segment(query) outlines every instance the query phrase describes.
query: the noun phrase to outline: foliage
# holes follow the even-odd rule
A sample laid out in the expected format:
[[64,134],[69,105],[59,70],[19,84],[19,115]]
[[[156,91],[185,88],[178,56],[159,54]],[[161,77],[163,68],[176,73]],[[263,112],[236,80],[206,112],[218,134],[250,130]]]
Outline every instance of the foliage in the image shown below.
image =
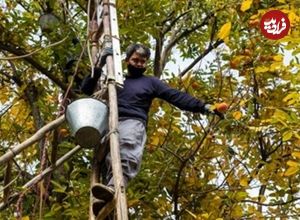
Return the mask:
[[[183,112],[160,100],[153,101],[148,124],[148,138],[141,171],[127,189],[131,219],[253,219],[298,216],[299,208],[300,135],[299,130],[300,119],[299,70],[300,14],[299,3],[294,0],[226,0],[185,1],[153,0],[142,1],[121,0],[117,2],[122,49],[133,42],[141,42],[151,47],[154,59],[148,72],[163,78],[167,78],[169,85],[212,103],[225,101],[231,105],[225,120],[220,121],[215,117]],[[11,147],[29,138],[41,127],[57,117],[59,93],[66,90],[72,78],[73,70],[66,71],[66,66],[70,60],[78,60],[86,44],[87,0],[59,1],[1,1],[0,3],[0,103],[0,130],[1,156]],[[1,187],[1,201],[9,204],[0,214],[0,219],[13,219],[22,206],[22,219],[87,219],[89,200],[89,180],[92,152],[83,150],[41,183],[26,192],[21,187],[51,163],[52,159],[63,155],[75,145],[65,124],[55,132],[49,133],[46,137],[17,156],[0,170],[0,178],[6,188]],[[259,28],[260,17],[270,9],[278,9],[287,13],[292,26],[289,35],[278,41],[268,40],[261,35]],[[45,32],[39,28],[39,17],[50,12],[60,21]],[[78,81],[90,70],[88,55],[84,52],[79,64]],[[172,63],[180,67],[178,72],[166,68]],[[196,68],[192,61],[200,61],[202,67]],[[181,66],[184,61],[192,65]]]

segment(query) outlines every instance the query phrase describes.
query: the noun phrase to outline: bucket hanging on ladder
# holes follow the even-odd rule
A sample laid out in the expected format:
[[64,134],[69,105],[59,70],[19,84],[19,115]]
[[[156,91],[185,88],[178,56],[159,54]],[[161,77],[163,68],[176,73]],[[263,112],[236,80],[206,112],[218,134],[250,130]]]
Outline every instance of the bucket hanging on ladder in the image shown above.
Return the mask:
[[65,116],[66,114],[66,119],[71,129],[72,134],[75,138],[75,140],[79,145],[83,147],[90,148],[94,147],[100,144],[100,139],[104,136],[108,129],[108,107],[102,102],[98,100],[91,98],[83,98],[75,101],[68,105],[66,111]]

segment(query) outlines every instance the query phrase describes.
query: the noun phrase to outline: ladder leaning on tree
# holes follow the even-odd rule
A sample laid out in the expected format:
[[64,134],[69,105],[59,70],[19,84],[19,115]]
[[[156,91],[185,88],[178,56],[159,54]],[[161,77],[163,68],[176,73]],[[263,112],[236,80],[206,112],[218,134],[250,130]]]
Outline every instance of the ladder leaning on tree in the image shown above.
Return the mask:
[[[118,220],[128,220],[128,214],[125,187],[123,179],[119,148],[118,130],[118,114],[117,103],[116,86],[122,87],[123,81],[120,46],[118,28],[116,5],[116,0],[89,0],[88,8],[89,20],[89,35],[92,43],[91,48],[91,52],[93,65],[97,65],[97,54],[99,54],[99,44],[104,48],[111,47],[113,50],[113,56],[106,57],[106,72],[107,78],[105,87],[108,91],[109,119],[109,132],[107,135],[109,139],[110,150],[112,159],[112,168],[114,179],[114,184],[115,190],[114,199],[103,207],[97,216],[93,216],[92,205],[93,201],[92,194],[90,196],[90,201],[89,220],[103,219],[115,210],[114,218]],[[63,115],[44,126],[31,137],[20,144],[10,148],[4,155],[0,157],[0,165],[7,163],[14,157],[22,151],[44,137],[46,133],[56,128],[65,121],[65,116]],[[52,172],[58,167],[68,160],[82,148],[78,144],[76,147],[60,158],[54,163],[21,187],[25,190],[29,189],[40,181],[47,175]],[[99,181],[100,168],[98,165],[100,159],[104,157],[104,153],[99,155],[100,148],[94,150],[94,156],[92,164],[91,186]],[[9,202],[0,203],[0,210],[4,208],[17,198],[18,194],[13,194]]]
[[[116,8],[116,0],[101,0],[99,1],[95,0],[95,5],[90,7],[90,27],[92,46],[92,52],[93,62],[97,64],[98,43],[102,41],[102,48],[112,47],[113,51],[113,56],[108,56],[106,59],[107,85],[108,93],[109,117],[109,142],[112,161],[112,168],[114,179],[114,184],[115,194],[114,199],[102,208],[96,219],[103,219],[115,208],[117,220],[124,220],[128,219],[128,215],[126,195],[122,172],[120,157],[118,133],[117,131],[118,127],[118,114],[117,103],[116,86],[123,87],[123,80],[121,58],[119,35]],[[95,149],[93,166],[92,168],[91,185],[98,183],[100,170],[97,161],[99,158],[97,155],[97,149]],[[92,208],[93,198],[91,193],[90,198],[90,220],[94,219]],[[93,16],[95,13],[97,16]]]

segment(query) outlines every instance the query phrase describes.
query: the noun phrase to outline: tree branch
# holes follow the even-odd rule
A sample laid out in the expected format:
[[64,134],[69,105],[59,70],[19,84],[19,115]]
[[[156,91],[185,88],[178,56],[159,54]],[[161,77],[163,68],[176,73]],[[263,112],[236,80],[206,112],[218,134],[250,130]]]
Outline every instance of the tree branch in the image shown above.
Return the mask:
[[166,46],[165,48],[162,52],[161,59],[161,70],[163,70],[167,62],[169,55],[170,54],[172,49],[178,42],[184,38],[189,36],[192,33],[203,26],[208,24],[208,20],[210,19],[211,15],[208,15],[201,23],[183,31],[179,34],[177,36],[177,31],[179,30],[174,30],[175,33],[174,33],[169,42]]
[[210,44],[208,48],[199,56],[187,67],[178,75],[181,77],[182,77],[189,71],[203,58],[214,49],[216,48],[224,42],[223,40],[218,40],[212,45]]
[[9,149],[9,151],[2,156],[0,158],[0,165],[6,162],[19,153],[24,149],[28,147],[32,144],[44,137],[45,133],[55,128],[64,122],[65,118],[63,114],[62,116],[51,122],[46,125],[39,130],[32,136],[31,137],[20,144],[14,147]]
[[295,197],[297,198],[294,198],[285,202],[269,203],[271,204],[262,203],[257,201],[249,200],[243,200],[240,202],[249,203],[253,203],[257,204],[261,206],[279,206],[284,205],[295,202],[296,201],[300,200],[300,197]]
[[179,15],[174,19],[169,23],[171,24],[166,24],[167,21],[171,19],[168,19],[164,21],[163,20],[164,26],[162,30],[162,34],[164,35],[168,33],[166,32],[169,32],[178,20],[184,16],[192,10],[188,10]]
[[[31,57],[24,57],[24,60],[30,64],[39,71],[43,74],[45,75],[61,88],[64,90],[67,90],[67,85],[66,85],[63,83],[49,71],[34,59]],[[5,43],[1,41],[0,42],[0,49],[1,49],[16,55],[19,56],[23,56],[27,54],[28,54],[24,49],[15,47],[11,45]],[[73,97],[77,97],[77,96],[74,92],[70,91],[71,96]]]

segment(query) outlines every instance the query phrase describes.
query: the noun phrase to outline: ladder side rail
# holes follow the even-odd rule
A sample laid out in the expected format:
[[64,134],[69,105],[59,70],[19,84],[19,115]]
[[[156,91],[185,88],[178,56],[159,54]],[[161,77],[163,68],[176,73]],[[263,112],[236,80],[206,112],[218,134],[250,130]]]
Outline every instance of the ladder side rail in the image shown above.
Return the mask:
[[122,87],[123,87],[123,78],[122,63],[120,45],[119,33],[118,24],[117,14],[116,5],[116,1],[114,0],[109,0],[109,7],[111,34],[113,50],[114,68],[114,72],[115,80],[117,84],[117,86]]
[[[120,155],[119,144],[118,123],[118,114],[117,95],[116,86],[117,84],[115,74],[115,65],[113,64],[117,61],[111,56],[106,57],[106,64],[108,76],[108,86],[109,108],[109,126],[110,134],[109,138],[110,144],[110,151],[112,159],[112,166],[114,181],[115,195],[117,220],[128,220],[128,213],[126,195],[122,169]],[[104,43],[112,46],[111,33],[111,27],[116,23],[111,24],[110,13],[110,9],[111,5],[109,0],[103,0],[103,30],[105,39]],[[110,41],[106,40],[110,37]],[[116,48],[113,48],[116,53]]]

